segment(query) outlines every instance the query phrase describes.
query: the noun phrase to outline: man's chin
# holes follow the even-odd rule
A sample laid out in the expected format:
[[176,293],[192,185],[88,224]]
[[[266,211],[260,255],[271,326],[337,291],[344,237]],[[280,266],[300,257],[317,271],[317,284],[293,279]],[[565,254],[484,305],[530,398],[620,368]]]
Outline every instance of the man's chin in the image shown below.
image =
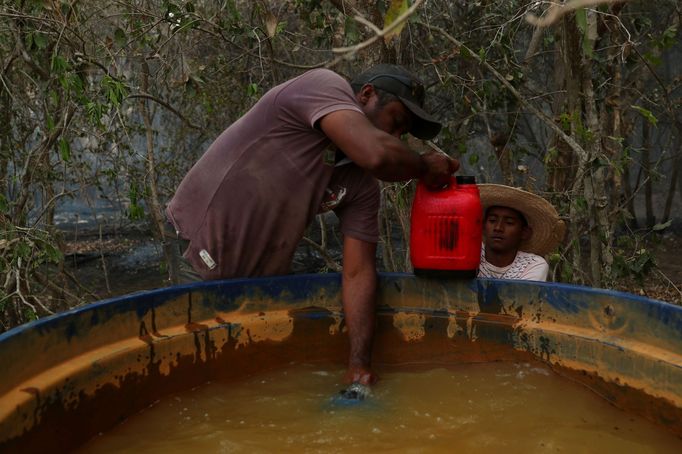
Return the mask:
[[489,242],[491,243],[487,245],[487,249],[491,252],[498,253],[503,253],[509,250],[504,244],[500,244],[493,241],[494,242]]

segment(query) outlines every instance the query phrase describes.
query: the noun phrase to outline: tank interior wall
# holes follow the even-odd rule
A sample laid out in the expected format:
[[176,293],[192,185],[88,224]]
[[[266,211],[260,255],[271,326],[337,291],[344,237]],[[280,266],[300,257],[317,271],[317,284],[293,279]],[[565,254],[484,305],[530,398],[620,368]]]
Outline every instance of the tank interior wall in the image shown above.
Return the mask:
[[[0,448],[72,448],[164,396],[216,379],[227,380],[294,362],[326,361],[343,365],[348,351],[341,308],[339,275],[330,274],[251,280],[214,282],[141,293],[90,305],[18,328],[0,336],[0,364],[5,378],[0,382]],[[378,298],[378,324],[374,356],[377,367],[403,363],[450,364],[469,362],[539,358],[561,373],[586,384],[617,405],[640,414],[682,435],[682,342],[682,310],[678,307],[625,294],[564,285],[488,280],[441,280],[382,274]]]

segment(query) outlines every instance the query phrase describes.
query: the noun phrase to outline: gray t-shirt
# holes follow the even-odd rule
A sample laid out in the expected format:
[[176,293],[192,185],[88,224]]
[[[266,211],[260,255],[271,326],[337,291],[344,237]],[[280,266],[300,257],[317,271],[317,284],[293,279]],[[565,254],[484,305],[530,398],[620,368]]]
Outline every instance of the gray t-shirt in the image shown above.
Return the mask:
[[318,68],[271,89],[242,117],[223,132],[185,176],[165,211],[181,237],[191,242],[184,256],[204,279],[210,279],[285,274],[289,272],[293,255],[306,227],[318,212],[332,208],[339,217],[342,234],[370,242],[378,242],[378,223],[379,191],[378,182],[368,173],[352,163],[339,166],[334,165],[334,146],[317,126],[319,119],[332,112],[342,110],[362,111],[348,82],[334,72]]

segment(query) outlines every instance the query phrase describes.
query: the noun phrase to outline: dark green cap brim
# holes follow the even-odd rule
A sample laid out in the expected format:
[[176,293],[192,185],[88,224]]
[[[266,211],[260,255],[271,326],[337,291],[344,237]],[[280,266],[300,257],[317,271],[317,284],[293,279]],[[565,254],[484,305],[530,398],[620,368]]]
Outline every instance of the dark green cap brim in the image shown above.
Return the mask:
[[403,97],[399,96],[398,97],[408,110],[413,114],[412,127],[410,130],[410,134],[420,139],[427,140],[434,138],[440,131],[442,127],[441,123],[436,120],[415,103]]

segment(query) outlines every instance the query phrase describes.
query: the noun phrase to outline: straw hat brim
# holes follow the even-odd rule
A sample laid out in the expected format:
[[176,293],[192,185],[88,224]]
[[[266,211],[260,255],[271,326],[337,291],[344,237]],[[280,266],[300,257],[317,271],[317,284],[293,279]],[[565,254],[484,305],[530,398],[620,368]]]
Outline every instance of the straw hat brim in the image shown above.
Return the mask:
[[565,226],[553,205],[543,198],[535,194],[513,187],[495,184],[478,184],[482,206],[484,211],[491,206],[502,206],[512,208],[523,214],[532,230],[532,236],[521,244],[520,250],[533,253],[541,256],[545,256],[556,248],[564,238]]

